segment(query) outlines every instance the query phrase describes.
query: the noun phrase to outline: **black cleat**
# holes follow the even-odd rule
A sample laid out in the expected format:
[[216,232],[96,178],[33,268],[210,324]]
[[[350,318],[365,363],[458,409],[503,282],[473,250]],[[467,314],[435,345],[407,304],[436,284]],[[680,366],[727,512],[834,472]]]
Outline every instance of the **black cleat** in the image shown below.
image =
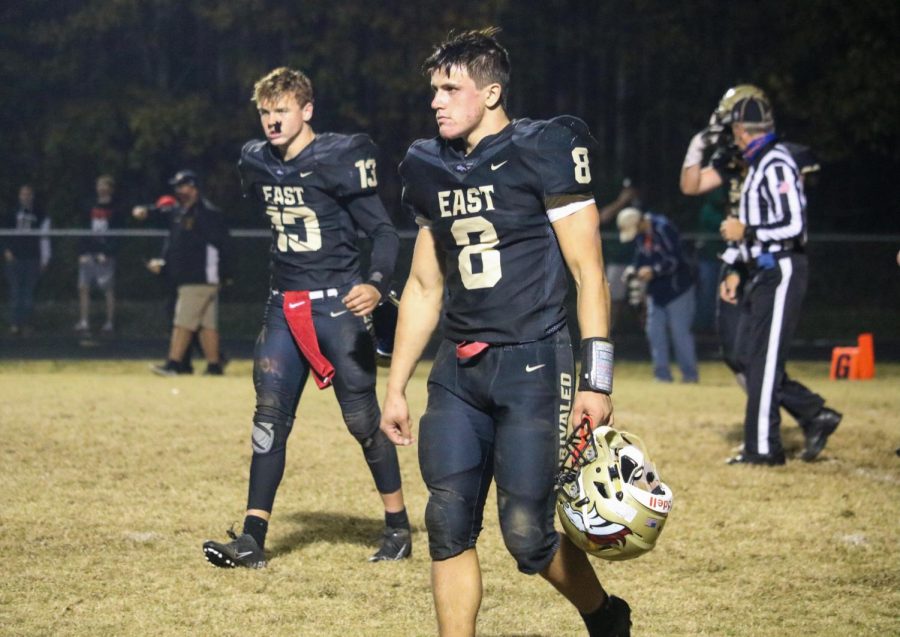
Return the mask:
[[606,613],[608,617],[608,628],[606,634],[609,637],[630,637],[631,618],[630,620],[631,611],[630,607],[626,601],[615,596],[609,596],[609,600],[606,606]]
[[228,534],[233,540],[225,544],[209,540],[203,543],[203,549],[206,559],[215,566],[222,568],[231,568],[242,567],[258,569],[264,568],[266,564],[264,552],[259,547],[255,539],[250,535],[245,533],[237,537],[233,530],[228,530]]
[[409,529],[385,527],[382,537],[382,543],[381,547],[378,551],[368,558],[368,562],[387,561],[395,561],[411,557],[411,535]]
[[801,459],[808,462],[814,460],[825,447],[829,436],[836,430],[842,419],[842,414],[824,406],[815,416],[803,424],[803,428],[805,439],[805,448],[801,455]]
[[785,464],[785,457],[783,453],[773,454],[756,454],[743,451],[736,455],[726,459],[726,464],[731,465],[741,465],[739,464],[750,465],[775,466]]
[[631,610],[628,604],[623,599],[610,595],[598,609],[588,614],[581,614],[589,633],[590,637],[630,637],[631,619]]

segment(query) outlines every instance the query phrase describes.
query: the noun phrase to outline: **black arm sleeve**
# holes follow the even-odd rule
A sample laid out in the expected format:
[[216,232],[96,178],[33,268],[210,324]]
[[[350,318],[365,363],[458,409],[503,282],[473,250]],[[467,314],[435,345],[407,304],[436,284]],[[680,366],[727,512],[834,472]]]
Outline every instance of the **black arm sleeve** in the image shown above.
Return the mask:
[[384,297],[389,291],[399,248],[399,237],[387,212],[377,194],[372,193],[346,199],[342,202],[358,227],[362,229],[372,242],[370,262],[367,283],[375,286]]

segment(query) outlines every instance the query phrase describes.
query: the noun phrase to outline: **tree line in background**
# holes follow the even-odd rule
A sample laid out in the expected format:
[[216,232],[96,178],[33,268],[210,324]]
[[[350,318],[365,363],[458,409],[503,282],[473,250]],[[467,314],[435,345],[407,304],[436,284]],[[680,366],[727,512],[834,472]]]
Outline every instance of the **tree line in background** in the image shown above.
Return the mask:
[[315,129],[369,132],[381,148],[382,196],[399,221],[396,168],[411,140],[435,135],[428,85],[419,68],[433,45],[452,30],[497,25],[514,61],[509,110],[514,117],[546,117],[567,112],[587,120],[601,148],[594,172],[601,201],[614,197],[625,175],[643,185],[644,200],[692,229],[697,202],[679,196],[677,184],[681,161],[690,135],[704,126],[725,88],[746,81],[763,87],[773,100],[779,129],[793,140],[811,145],[826,165],[816,197],[816,230],[897,231],[895,172],[899,165],[898,132],[900,125],[900,3],[890,0],[760,0],[751,3],[716,0],[606,0],[598,3],[568,0],[490,0],[482,3],[321,0],[287,3],[262,0],[90,0],[74,3],[34,0],[5,4],[0,11],[0,129],[3,138],[0,189],[3,207],[12,206],[18,183],[34,181],[57,227],[81,226],[84,202],[92,196],[94,176],[105,171],[116,176],[126,202],[146,201],[165,191],[165,179],[178,168],[191,167],[203,173],[210,197],[226,210],[234,227],[262,226],[241,204],[235,163],[244,140],[258,136],[259,124],[249,98],[254,80],[277,65],[302,67],[314,81],[316,97]]

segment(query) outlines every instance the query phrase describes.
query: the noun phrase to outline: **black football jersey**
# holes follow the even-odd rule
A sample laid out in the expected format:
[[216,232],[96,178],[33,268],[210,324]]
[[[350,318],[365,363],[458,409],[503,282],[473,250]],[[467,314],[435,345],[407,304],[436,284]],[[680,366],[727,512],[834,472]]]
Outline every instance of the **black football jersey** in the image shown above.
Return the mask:
[[403,187],[403,204],[421,226],[429,227],[442,254],[447,296],[444,308],[445,335],[454,340],[474,340],[492,343],[518,343],[538,340],[560,328],[566,321],[564,304],[567,288],[565,265],[550,222],[582,207],[593,199],[589,156],[596,145],[583,122],[569,116],[546,121],[514,120],[498,134],[484,138],[468,156],[459,151],[456,144],[438,138],[414,142],[400,166]]
[[331,133],[318,133],[314,139],[297,157],[284,162],[268,141],[256,140],[247,143],[242,150],[239,165],[244,195],[255,199],[270,220],[273,236],[271,251],[272,287],[279,290],[314,290],[364,281],[359,265],[358,230],[362,229],[372,240],[372,255],[368,281],[383,291],[390,283],[399,243],[396,231],[377,193],[376,146],[365,134],[346,135]]

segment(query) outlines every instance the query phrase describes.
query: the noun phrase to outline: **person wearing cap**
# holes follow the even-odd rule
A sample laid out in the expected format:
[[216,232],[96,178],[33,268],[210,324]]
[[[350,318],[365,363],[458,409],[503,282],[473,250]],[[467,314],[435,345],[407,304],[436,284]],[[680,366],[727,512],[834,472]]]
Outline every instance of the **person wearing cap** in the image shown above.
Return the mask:
[[[805,408],[799,419],[807,442],[800,458],[809,461],[818,455],[841,420],[841,414],[825,407],[825,399],[785,376],[785,366],[788,346],[798,323],[808,280],[808,264],[805,247],[807,237],[806,200],[800,171],[791,152],[777,139],[771,106],[764,97],[751,95],[737,101],[732,107],[730,121],[735,142],[749,168],[742,187],[738,217],[729,217],[722,222],[720,232],[724,240],[736,243],[741,261],[747,265],[748,274],[740,304],[736,349],[746,377],[747,400],[745,414],[743,451],[728,459],[729,464],[781,465],[786,461],[781,440],[779,398],[790,381],[796,394],[799,385]],[[720,294],[728,302],[737,298],[738,276],[729,276],[722,282]]]
[[201,195],[199,177],[193,170],[181,170],[170,179],[169,184],[174,187],[175,197],[167,196],[159,198],[156,206],[135,206],[133,216],[141,221],[151,215],[167,217],[170,233],[163,259],[152,261],[147,267],[157,274],[163,272],[178,290],[167,362],[152,366],[152,371],[159,375],[169,376],[184,372],[184,357],[196,333],[207,361],[206,375],[219,375],[223,374],[218,325],[218,293],[220,285],[228,279],[231,259],[228,230],[220,210]]
[[[724,185],[728,187],[729,217],[738,220],[744,200],[743,191],[750,161],[734,139],[732,123],[736,104],[752,97],[757,103],[754,108],[763,121],[745,124],[742,129],[753,130],[756,137],[774,134],[774,120],[770,104],[764,92],[754,85],[742,84],[726,90],[711,118],[710,126],[693,136],[687,151],[681,175],[681,191],[687,195],[704,194]],[[740,248],[743,236],[731,242],[720,256],[723,266],[717,309],[717,327],[724,361],[734,373],[738,383],[746,392],[748,388],[744,339],[741,335],[741,306],[746,287],[751,278]],[[805,437],[805,447],[800,457],[805,460],[812,460],[820,453],[828,436],[836,428],[842,417],[840,413],[825,406],[824,401],[801,383],[790,378],[783,367],[779,371],[780,378],[778,390],[772,396],[800,425]],[[781,152],[787,152],[799,173],[798,183],[801,190],[804,185],[804,176],[818,171],[820,167],[807,147],[778,140]],[[770,145],[776,138],[769,136]]]
[[651,351],[654,379],[660,382],[672,382],[673,378],[670,368],[670,348],[674,350],[683,383],[696,383],[699,379],[695,343],[691,328],[693,322],[696,302],[691,271],[681,249],[679,232],[673,223],[663,215],[649,212],[645,213],[634,207],[628,207],[618,213],[617,224],[621,243],[634,243],[634,258],[625,276],[635,276],[647,285],[647,316],[645,330]]

